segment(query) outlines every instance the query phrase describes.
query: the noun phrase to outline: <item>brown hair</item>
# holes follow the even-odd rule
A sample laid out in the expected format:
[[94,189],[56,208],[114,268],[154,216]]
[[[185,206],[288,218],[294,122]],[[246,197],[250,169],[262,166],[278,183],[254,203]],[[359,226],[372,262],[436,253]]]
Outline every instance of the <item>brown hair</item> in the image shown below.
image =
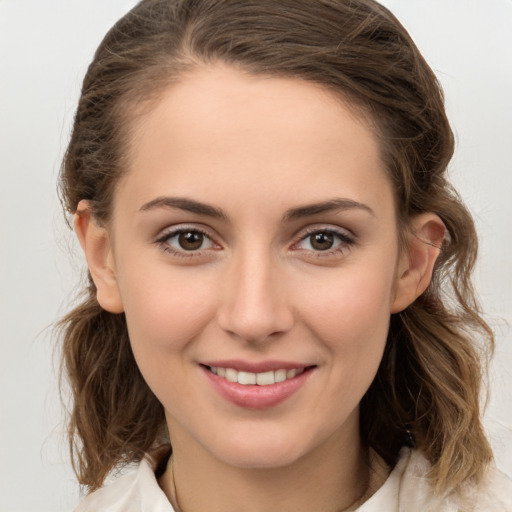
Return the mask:
[[[411,217],[422,212],[434,212],[443,220],[448,232],[428,290],[405,311],[392,316],[386,349],[376,378],[361,402],[361,431],[364,442],[375,449],[390,465],[395,464],[401,447],[413,443],[432,463],[431,480],[437,491],[447,491],[472,478],[478,479],[493,455],[481,426],[479,397],[483,369],[494,342],[491,331],[481,317],[470,279],[477,252],[477,241],[472,218],[446,180],[446,169],[453,152],[453,136],[445,114],[443,95],[436,78],[404,28],[388,10],[371,0],[143,0],[111,29],[99,47],[86,76],[61,174],[61,196],[66,211],[73,214],[82,198],[88,200],[98,221],[108,223],[114,188],[129,159],[130,130],[137,115],[158,96],[160,91],[195,66],[221,61],[254,73],[297,78],[318,83],[358,106],[371,119],[382,146],[382,154],[395,190],[399,224],[404,232]],[[78,480],[92,490],[100,486],[108,472],[120,464],[138,460],[156,444],[166,441],[163,408],[144,381],[132,356],[124,315],[107,313],[97,304],[95,285],[90,278],[83,302],[62,320],[64,364],[74,397],[68,432]],[[479,337],[487,343],[477,344]]]

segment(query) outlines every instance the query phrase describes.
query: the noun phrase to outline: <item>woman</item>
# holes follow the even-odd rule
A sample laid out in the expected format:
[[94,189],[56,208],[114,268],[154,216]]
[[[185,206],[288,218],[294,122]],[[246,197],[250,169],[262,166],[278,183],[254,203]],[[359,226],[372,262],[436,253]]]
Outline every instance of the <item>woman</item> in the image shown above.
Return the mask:
[[[91,280],[83,302],[63,320],[65,366],[75,396],[69,431],[79,481],[92,492],[77,510],[318,510],[510,510],[510,483],[491,466],[492,454],[480,422],[479,397],[483,352],[475,340],[485,339],[484,351],[492,350],[492,334],[480,315],[469,277],[476,255],[476,237],[471,217],[447,182],[445,174],[454,146],[438,82],[398,20],[374,1],[195,1],[143,0],[106,35],[87,73],[62,174],[62,196],[87,259]],[[101,490],[106,475],[120,465],[140,461],[137,468]]]

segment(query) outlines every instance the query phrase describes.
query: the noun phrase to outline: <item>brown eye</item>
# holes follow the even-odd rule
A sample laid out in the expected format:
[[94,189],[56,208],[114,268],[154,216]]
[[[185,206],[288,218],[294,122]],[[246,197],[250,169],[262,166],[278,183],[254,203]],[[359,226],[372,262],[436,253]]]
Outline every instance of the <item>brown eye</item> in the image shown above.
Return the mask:
[[188,251],[192,251],[200,249],[203,244],[204,240],[204,236],[201,232],[195,231],[187,231],[179,234],[177,240],[180,247],[184,250]]
[[344,231],[326,228],[326,229],[313,230],[306,234],[298,242],[294,244],[294,248],[312,253],[318,256],[323,253],[325,256],[334,255],[341,255],[355,243],[354,238]]
[[328,250],[332,248],[334,244],[334,236],[332,233],[324,232],[318,232],[310,235],[310,241],[311,247],[315,250],[319,251],[323,251]]
[[186,256],[190,257],[195,256],[205,256],[206,251],[219,250],[221,247],[215,244],[209,235],[199,229],[178,226],[173,230],[164,234],[154,242],[165,252],[171,253],[176,256]]

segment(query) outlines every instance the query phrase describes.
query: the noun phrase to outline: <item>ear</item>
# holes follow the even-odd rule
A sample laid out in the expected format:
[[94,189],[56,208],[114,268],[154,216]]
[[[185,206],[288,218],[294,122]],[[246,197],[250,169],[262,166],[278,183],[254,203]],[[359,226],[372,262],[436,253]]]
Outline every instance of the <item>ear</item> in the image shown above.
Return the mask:
[[90,273],[97,290],[97,298],[98,302],[103,309],[112,313],[120,313],[124,311],[118,287],[114,265],[114,260],[109,235],[106,229],[98,224],[93,215],[88,201],[83,200],[78,203],[77,211],[74,216],[74,228],[86,258]]
[[405,309],[419,297],[427,288],[431,280],[434,266],[440,251],[446,230],[445,226],[439,217],[433,213],[426,213],[417,216],[412,220],[409,230],[407,247],[404,248],[397,269],[397,280],[394,300],[391,306],[391,313],[397,313]]

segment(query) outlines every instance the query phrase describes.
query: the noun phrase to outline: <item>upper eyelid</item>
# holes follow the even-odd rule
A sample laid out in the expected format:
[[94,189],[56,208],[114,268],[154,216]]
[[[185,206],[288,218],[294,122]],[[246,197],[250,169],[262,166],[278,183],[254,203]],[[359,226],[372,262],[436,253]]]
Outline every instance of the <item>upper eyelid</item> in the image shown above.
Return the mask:
[[201,233],[209,238],[213,241],[215,237],[208,228],[201,226],[203,225],[191,224],[184,223],[166,227],[162,229],[156,234],[155,239],[157,241],[187,231],[196,231]]
[[338,235],[342,237],[349,238],[355,242],[356,236],[350,229],[332,225],[326,224],[324,225],[318,225],[305,227],[298,231],[294,237],[295,242],[303,239],[315,233],[322,232],[327,232],[332,233]]

